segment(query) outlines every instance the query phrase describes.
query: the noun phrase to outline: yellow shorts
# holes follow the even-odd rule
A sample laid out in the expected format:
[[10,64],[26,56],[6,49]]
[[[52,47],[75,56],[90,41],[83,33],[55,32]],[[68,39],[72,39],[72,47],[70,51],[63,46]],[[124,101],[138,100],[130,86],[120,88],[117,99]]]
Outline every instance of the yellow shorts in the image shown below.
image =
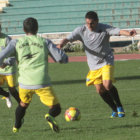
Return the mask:
[[9,87],[14,87],[16,84],[15,85],[16,81],[15,75],[0,75],[0,87],[2,85],[6,82],[7,83]]
[[86,79],[86,85],[88,86],[92,85],[99,84],[103,83],[103,80],[112,80],[112,82],[116,81],[114,79],[114,75],[113,77],[114,73],[114,66],[110,65],[106,65],[101,68],[93,71],[89,71],[89,72]]
[[57,104],[59,103],[57,98],[54,93],[52,87],[48,87],[37,89],[23,89],[19,87],[19,95],[22,102],[25,103],[29,104],[31,102],[33,94],[37,94],[39,96],[42,103],[48,106],[52,106]]

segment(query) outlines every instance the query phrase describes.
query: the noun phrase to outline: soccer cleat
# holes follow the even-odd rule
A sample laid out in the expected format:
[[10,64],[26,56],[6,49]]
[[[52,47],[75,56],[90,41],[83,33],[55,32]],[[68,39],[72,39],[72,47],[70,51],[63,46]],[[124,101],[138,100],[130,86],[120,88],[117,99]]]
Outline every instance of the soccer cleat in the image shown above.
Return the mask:
[[110,117],[110,118],[114,118],[118,116],[117,112],[113,111],[112,112],[112,113]]
[[55,120],[51,115],[47,114],[46,113],[45,118],[48,122],[48,123],[53,131],[58,133],[59,132],[59,128]]
[[7,98],[3,96],[1,99],[4,100]]
[[9,108],[13,107],[12,106],[11,95],[9,93],[9,96],[5,98],[8,109]]
[[19,129],[15,127],[13,127],[13,133],[15,133],[19,132]]
[[123,107],[117,107],[118,114],[118,118],[119,116],[120,118],[125,116],[125,113]]
[[[19,128],[17,128],[14,126],[12,131],[14,132],[12,133],[16,133],[19,132]],[[24,119],[22,119],[21,122],[20,128],[21,126],[24,122]]]
[[3,97],[0,99],[5,100],[6,100],[7,107],[9,108],[13,107],[12,106],[11,96],[10,93],[8,97]]

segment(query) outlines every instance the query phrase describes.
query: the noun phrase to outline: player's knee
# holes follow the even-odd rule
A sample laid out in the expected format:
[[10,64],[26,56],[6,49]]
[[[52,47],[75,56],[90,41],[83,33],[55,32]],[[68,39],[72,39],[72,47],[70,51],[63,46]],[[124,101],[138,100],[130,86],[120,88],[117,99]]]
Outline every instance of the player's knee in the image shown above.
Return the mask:
[[109,91],[112,87],[112,82],[108,80],[107,80],[103,82],[103,87],[104,85],[105,90]]
[[97,89],[96,87],[96,92],[100,94],[104,93],[105,91],[105,89],[103,88],[99,88]]
[[27,108],[23,106],[21,106],[20,103],[16,110],[17,113],[17,111],[21,112],[25,112]]
[[54,117],[58,116],[61,112],[61,109],[60,104],[58,104],[51,107],[53,108],[50,108],[49,113],[50,115]]
[[106,85],[104,86],[107,91],[109,91],[112,87],[112,85],[108,84],[110,85]]
[[29,105],[30,104],[24,103],[21,101],[20,104],[21,107],[27,108]]
[[16,89],[15,87],[9,87],[9,91],[13,93],[17,90]]

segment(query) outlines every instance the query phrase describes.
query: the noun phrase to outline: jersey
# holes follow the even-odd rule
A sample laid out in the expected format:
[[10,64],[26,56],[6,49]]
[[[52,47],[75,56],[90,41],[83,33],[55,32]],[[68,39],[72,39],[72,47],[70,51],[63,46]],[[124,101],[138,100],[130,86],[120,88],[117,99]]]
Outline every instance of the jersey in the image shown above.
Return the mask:
[[68,62],[68,58],[66,54],[61,50],[56,47],[57,46],[50,41],[52,40],[46,39],[45,39],[36,35],[29,35],[17,40],[12,40],[5,49],[1,52],[0,53],[0,65],[2,65],[3,61],[6,56],[11,55],[16,56],[16,57],[18,64],[19,74],[18,78],[19,86],[24,89],[37,89],[52,85],[51,84],[50,79],[50,78],[48,74],[48,55],[50,55],[54,60],[54,61],[62,63],[66,63]]
[[16,50],[18,63],[19,71],[19,76],[18,80],[20,84],[21,83],[25,85],[47,85],[50,83],[50,79],[48,75],[48,54],[49,52],[46,46],[45,45],[45,39],[38,36],[26,36],[23,38],[18,39],[18,41],[16,45]]
[[[0,51],[1,51],[6,47],[9,42],[10,42],[11,38],[5,34],[1,33],[0,34]],[[16,66],[14,65],[10,66],[8,65],[4,68],[0,68],[0,74],[3,75],[10,75],[14,73],[15,73],[16,69]],[[9,58],[8,58],[9,60],[11,59]]]
[[81,26],[76,28],[67,38],[70,42],[77,41],[75,40],[80,40],[83,44],[87,58],[88,65],[90,69],[91,70],[95,70],[100,68],[104,66],[105,65],[113,65],[114,63],[114,58],[113,53],[110,47],[109,40],[110,36],[113,35],[119,35],[120,29],[118,28],[112,27],[112,26],[100,23],[99,23],[95,31],[90,31],[86,25]]

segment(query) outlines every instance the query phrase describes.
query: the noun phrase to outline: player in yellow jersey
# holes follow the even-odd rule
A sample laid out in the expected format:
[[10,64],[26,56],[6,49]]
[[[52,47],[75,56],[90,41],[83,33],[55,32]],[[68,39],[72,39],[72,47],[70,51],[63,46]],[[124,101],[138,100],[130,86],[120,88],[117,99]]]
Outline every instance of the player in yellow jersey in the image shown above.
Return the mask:
[[[15,75],[16,69],[16,65],[14,64],[13,66],[9,66],[9,65],[4,68],[0,68],[0,86],[1,86],[6,82],[8,86],[9,92],[8,92],[2,89],[4,88],[0,87],[0,95],[3,95],[5,97],[7,106],[8,106],[9,109],[12,105],[10,94],[11,93],[14,98],[15,98],[18,103],[20,102],[19,95],[17,91],[15,86],[16,82],[15,79],[16,81],[15,77],[16,79]],[[1,26],[0,24],[0,51],[1,51],[7,46],[11,39],[10,37],[5,34],[1,32],[2,30]],[[6,61],[15,61],[15,58],[13,57],[9,57],[4,60]]]
[[36,19],[34,18],[28,18],[24,20],[23,25],[24,32],[27,34],[23,37],[16,40],[12,40],[8,45],[5,50],[3,50],[0,54],[0,65],[3,65],[3,61],[6,56],[10,55],[17,56],[16,59],[18,61],[19,75],[18,79],[19,87],[19,93],[21,101],[15,112],[15,124],[13,128],[14,133],[18,132],[19,128],[21,127],[26,110],[30,103],[34,94],[37,94],[40,98],[41,102],[45,105],[49,107],[49,111],[45,116],[45,118],[48,122],[50,126],[55,132],[59,132],[59,128],[54,118],[60,114],[61,110],[60,104],[52,88],[50,80],[48,73],[48,55],[49,55],[57,62],[63,63],[67,63],[68,62],[68,58],[66,54],[61,50],[56,47],[51,41],[51,40],[43,38],[37,35],[38,29],[38,23]]

